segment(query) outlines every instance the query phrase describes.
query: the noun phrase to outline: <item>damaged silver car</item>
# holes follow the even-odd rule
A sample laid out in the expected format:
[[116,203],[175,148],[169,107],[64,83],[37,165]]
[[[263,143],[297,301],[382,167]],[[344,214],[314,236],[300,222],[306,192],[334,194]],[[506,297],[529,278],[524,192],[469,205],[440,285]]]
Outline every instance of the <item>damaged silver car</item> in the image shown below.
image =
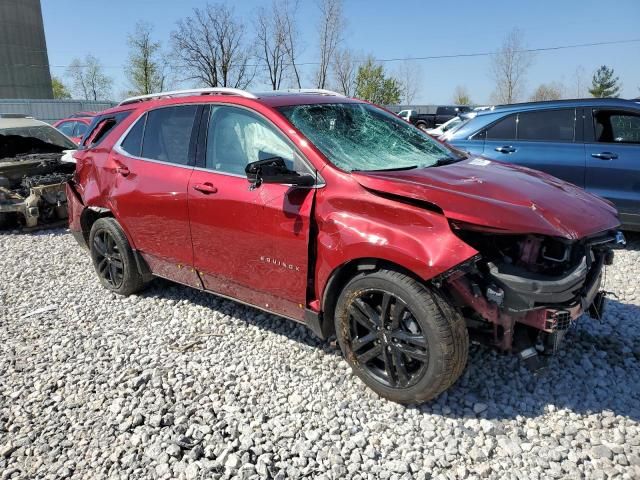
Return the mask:
[[29,229],[40,226],[66,222],[67,214],[65,182],[71,178],[75,168],[71,155],[65,155],[66,151],[78,148],[71,140],[47,123],[20,114],[0,114],[0,227],[17,226]]

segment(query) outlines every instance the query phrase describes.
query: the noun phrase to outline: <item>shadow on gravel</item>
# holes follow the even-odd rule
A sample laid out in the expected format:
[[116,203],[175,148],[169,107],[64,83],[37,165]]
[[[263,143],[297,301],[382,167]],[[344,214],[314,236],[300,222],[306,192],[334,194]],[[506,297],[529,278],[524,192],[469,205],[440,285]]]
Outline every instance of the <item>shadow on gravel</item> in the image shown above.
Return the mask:
[[215,310],[226,315],[232,315],[244,322],[286,337],[314,348],[320,349],[329,354],[342,355],[339,349],[334,342],[321,340],[305,326],[279,316],[264,312],[256,308],[219,297],[212,293],[205,292],[156,277],[149,288],[137,295],[147,298],[160,298],[178,301],[187,300],[193,304]]
[[640,251],[640,232],[635,232],[625,231],[624,233],[627,243],[626,249],[629,250],[636,251]]
[[[488,408],[479,415],[486,418],[505,419],[517,417],[538,417],[552,410],[566,409],[579,414],[592,414],[619,415],[636,421],[640,419],[640,306],[622,303],[609,298],[604,320],[598,322],[584,315],[565,338],[560,351],[555,355],[547,357],[547,365],[543,370],[535,374],[522,367],[515,355],[503,355],[487,347],[472,346],[466,370],[459,382],[434,402],[417,407],[426,413],[432,410],[444,409],[447,416],[476,418],[473,405],[482,404]],[[447,406],[452,412],[446,413]]]
[[[598,322],[584,316],[567,335],[560,351],[556,355],[548,357],[547,367],[536,375],[523,367],[515,355],[502,354],[490,348],[472,345],[466,369],[460,380],[450,389],[432,402],[412,407],[425,414],[441,414],[455,418],[478,418],[509,419],[517,416],[538,417],[554,409],[566,409],[581,414],[609,412],[640,421],[640,351],[635,324],[640,321],[640,307],[609,299],[604,321]],[[163,280],[156,280],[151,288],[142,293],[142,297],[183,300],[239,318],[248,323],[333,355],[342,355],[333,341],[322,341],[302,325],[210,294]],[[487,407],[479,413],[473,411],[480,404]]]

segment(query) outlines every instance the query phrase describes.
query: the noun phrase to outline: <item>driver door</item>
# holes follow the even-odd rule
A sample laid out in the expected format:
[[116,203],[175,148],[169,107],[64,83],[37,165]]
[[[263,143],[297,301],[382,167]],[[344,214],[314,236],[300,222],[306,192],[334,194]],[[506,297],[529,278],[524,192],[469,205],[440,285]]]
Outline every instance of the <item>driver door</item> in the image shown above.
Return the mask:
[[306,305],[310,220],[316,188],[293,187],[279,184],[264,184],[252,190],[243,171],[249,162],[276,156],[283,158],[290,169],[305,173],[313,173],[297,150],[275,126],[253,111],[240,107],[212,105],[205,116],[202,131],[207,133],[199,140],[198,166],[191,176],[188,191],[189,211],[195,266],[201,277],[206,289],[296,320],[303,320]]

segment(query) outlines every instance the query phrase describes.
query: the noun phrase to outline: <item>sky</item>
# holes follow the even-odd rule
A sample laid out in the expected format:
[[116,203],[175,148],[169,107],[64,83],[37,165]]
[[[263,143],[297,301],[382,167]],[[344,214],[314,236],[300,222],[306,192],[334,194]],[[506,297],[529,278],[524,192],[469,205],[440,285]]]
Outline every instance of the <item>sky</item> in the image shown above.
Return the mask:
[[[512,28],[521,29],[526,47],[534,48],[639,39],[640,0],[540,0],[536,1],[490,0],[425,1],[421,0],[343,0],[346,23],[343,45],[361,54],[370,54],[379,59],[449,55],[496,51]],[[123,68],[128,58],[127,35],[133,31],[137,22],[142,19],[153,25],[155,38],[168,48],[170,35],[178,19],[189,16],[194,8],[205,6],[205,0],[112,0],[108,1],[66,0],[41,0],[50,65],[53,73],[68,82],[64,76],[67,65],[75,58],[91,53],[101,61],[107,74],[114,78],[114,101],[128,88]],[[623,85],[621,97],[640,97],[640,42],[549,51],[535,54],[526,79],[524,101],[540,83],[561,82],[571,95],[576,89],[576,71],[582,71],[581,84],[590,83],[592,73],[601,65],[612,66]],[[420,80],[415,104],[450,104],[456,85],[465,86],[475,103],[489,103],[494,86],[490,67],[491,57],[463,57],[414,61]],[[301,33],[301,62],[317,61],[317,29],[318,9],[316,0],[300,0],[298,22]],[[270,4],[271,0],[229,0],[248,32],[252,31],[253,16],[258,6]],[[392,74],[401,65],[396,62],[385,62],[385,70]],[[312,66],[304,71],[307,87],[312,87]],[[265,82],[258,80],[253,90],[265,90]]]

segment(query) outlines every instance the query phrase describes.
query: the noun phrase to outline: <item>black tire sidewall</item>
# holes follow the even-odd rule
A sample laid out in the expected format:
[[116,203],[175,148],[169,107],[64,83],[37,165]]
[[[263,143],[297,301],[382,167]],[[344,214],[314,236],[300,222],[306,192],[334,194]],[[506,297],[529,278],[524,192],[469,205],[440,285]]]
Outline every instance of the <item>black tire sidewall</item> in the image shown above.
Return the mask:
[[[98,219],[92,226],[89,237],[89,246],[92,263],[100,281],[104,288],[119,294],[128,295],[140,289],[143,285],[142,278],[137,268],[132,248],[127,240],[123,231],[115,219],[108,217]],[[108,232],[113,238],[123,259],[123,283],[116,289],[106,281],[98,272],[98,264],[94,247],[94,239],[97,234],[103,231]]]
[[[405,282],[395,282],[386,277],[382,271],[368,274],[361,274],[355,277],[344,289],[337,302],[335,317],[336,335],[345,358],[360,379],[382,397],[401,403],[419,403],[440,393],[440,380],[445,369],[445,354],[441,330],[437,327],[446,321],[427,289],[421,288],[421,294],[416,296],[415,285]],[[359,293],[371,289],[382,290],[393,294],[405,302],[416,320],[427,340],[429,357],[429,362],[426,370],[417,383],[410,387],[400,389],[388,387],[381,383],[368,373],[355,359],[347,342],[348,317],[347,306],[351,299]]]

